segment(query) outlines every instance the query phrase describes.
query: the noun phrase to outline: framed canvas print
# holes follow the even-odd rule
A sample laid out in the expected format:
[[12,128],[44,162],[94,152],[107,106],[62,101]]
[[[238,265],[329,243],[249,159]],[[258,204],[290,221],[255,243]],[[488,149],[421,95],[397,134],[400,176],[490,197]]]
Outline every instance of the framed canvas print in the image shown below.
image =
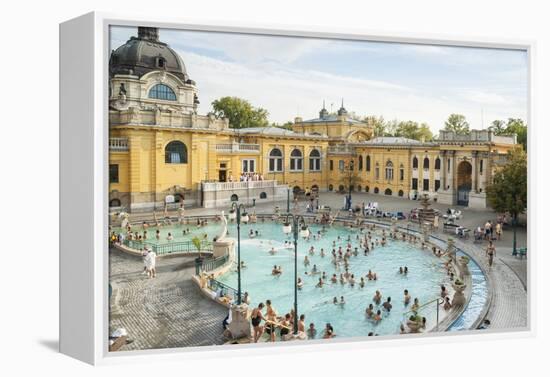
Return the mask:
[[282,353],[318,347],[367,347],[385,342],[444,341],[457,334],[476,338],[531,333],[530,286],[532,254],[528,247],[528,140],[531,134],[531,55],[533,46],[530,42],[441,39],[345,31],[289,30],[134,19],[93,13],[61,24],[61,351],[92,364],[144,354],[204,355],[204,351],[226,354],[266,351],[275,346]]

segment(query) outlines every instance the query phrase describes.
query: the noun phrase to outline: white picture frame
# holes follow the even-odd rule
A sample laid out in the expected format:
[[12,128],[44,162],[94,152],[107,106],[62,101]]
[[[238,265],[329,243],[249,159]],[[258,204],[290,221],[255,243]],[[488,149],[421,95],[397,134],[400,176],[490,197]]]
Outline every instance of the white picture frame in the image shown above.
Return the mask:
[[[476,333],[472,331],[457,333],[413,335],[403,338],[385,336],[380,339],[337,339],[330,342],[318,341],[305,344],[279,344],[243,345],[236,348],[212,346],[113,353],[108,353],[108,249],[106,240],[108,236],[108,91],[109,26],[152,26],[162,28],[310,37],[458,46],[500,48],[526,50],[528,57],[529,76],[528,89],[528,124],[532,126],[534,69],[533,56],[536,50],[535,41],[485,38],[465,39],[459,36],[444,36],[410,33],[393,33],[373,31],[266,25],[209,22],[204,23],[191,20],[153,19],[93,12],[60,24],[60,293],[60,352],[91,364],[107,364],[147,358],[169,359],[223,357],[266,354],[276,347],[279,354],[316,350],[326,347],[333,349],[363,348],[414,343],[418,344],[534,336],[535,322],[532,298],[534,294],[534,267],[537,253],[530,253],[528,260],[528,327],[520,330]],[[530,178],[529,206],[535,200]],[[528,139],[533,141],[536,127],[530,127]],[[532,146],[528,155],[533,154]],[[529,245],[532,236],[528,235]]]

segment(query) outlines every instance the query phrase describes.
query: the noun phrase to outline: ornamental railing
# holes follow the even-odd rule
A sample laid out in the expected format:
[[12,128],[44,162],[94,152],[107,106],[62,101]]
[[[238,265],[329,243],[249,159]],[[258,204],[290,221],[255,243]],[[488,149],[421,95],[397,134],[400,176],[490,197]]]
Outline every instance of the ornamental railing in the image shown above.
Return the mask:
[[202,182],[203,191],[212,191],[233,190],[237,189],[258,188],[265,188],[274,187],[277,185],[277,181],[273,180],[265,180],[261,181],[254,181],[232,182]]
[[123,242],[124,245],[132,249],[139,250],[143,250],[146,246],[158,255],[177,254],[193,254],[201,252],[212,252],[212,243],[208,241],[202,241],[201,244],[200,251],[192,241],[172,242],[161,244],[157,244],[147,241],[130,240],[126,239]]
[[114,137],[109,139],[109,149],[115,151],[128,151],[129,149],[129,143],[128,138],[116,137]]
[[260,150],[260,146],[259,144],[237,143],[226,143],[224,144],[217,144],[216,147],[216,151],[221,152],[228,152],[232,153],[241,152],[259,152]]

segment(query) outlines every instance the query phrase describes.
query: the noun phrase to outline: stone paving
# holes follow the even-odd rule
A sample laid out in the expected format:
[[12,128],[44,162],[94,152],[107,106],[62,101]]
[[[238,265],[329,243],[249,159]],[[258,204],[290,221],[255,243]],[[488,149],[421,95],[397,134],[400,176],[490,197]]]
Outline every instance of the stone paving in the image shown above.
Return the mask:
[[[143,265],[140,259],[115,251],[111,251],[111,280],[114,288],[111,315],[111,329],[125,326],[134,342],[125,346],[122,350],[161,348],[222,344],[222,322],[227,313],[226,309],[204,298],[190,280],[194,270],[193,259],[181,257],[158,260],[158,278],[149,280],[141,273]],[[511,256],[512,230],[505,229],[501,240],[496,241],[497,256],[491,269],[487,264],[484,250],[485,244],[475,246],[471,240],[458,240],[457,245],[475,257],[485,270],[493,290],[491,305],[486,318],[491,321],[491,329],[524,328],[527,324],[527,260]],[[420,206],[419,202],[405,199],[364,193],[353,193],[353,205],[363,202],[378,202],[382,211],[402,211],[407,213],[412,209]],[[464,217],[458,223],[471,229],[483,224],[488,220],[496,220],[496,214],[489,210],[475,210],[461,208]],[[320,203],[331,207],[336,210],[343,206],[345,196],[333,193],[321,193]],[[286,202],[263,203],[256,206],[256,213],[272,213],[275,205],[285,211]],[[184,212],[188,216],[219,214],[222,209],[190,208]],[[526,226],[519,226],[517,234],[518,248],[527,245]],[[131,220],[150,219],[152,214],[131,214]],[[434,203],[433,207],[443,212],[450,206]],[[305,212],[305,200],[298,203],[298,212]],[[448,235],[438,229],[435,235],[445,239]]]
[[222,332],[222,322],[227,314],[227,309],[203,297],[190,278],[194,272],[194,259],[187,257],[161,258],[157,259],[157,278],[151,279],[142,274],[143,266],[142,260],[113,249],[110,253],[110,278],[113,289],[111,300],[110,329],[125,328],[133,342],[122,347],[121,351],[130,350],[183,347],[219,344],[223,343]]

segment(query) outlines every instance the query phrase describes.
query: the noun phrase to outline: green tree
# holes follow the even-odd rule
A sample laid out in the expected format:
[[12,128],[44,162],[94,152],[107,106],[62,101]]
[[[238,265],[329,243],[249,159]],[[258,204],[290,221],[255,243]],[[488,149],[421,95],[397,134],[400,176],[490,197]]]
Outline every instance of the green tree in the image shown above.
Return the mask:
[[416,140],[422,140],[429,141],[433,139],[433,135],[429,127],[425,122],[420,125],[416,122],[412,121],[404,121],[398,123],[394,135],[399,137],[403,137]]
[[488,202],[495,211],[503,213],[509,212],[512,217],[512,222],[514,235],[513,240],[513,252],[516,253],[517,242],[516,239],[516,228],[518,215],[524,212],[527,207],[527,157],[526,152],[520,149],[515,149],[508,154],[508,160],[502,169],[498,170],[494,175],[492,183],[488,186],[486,191]]
[[495,135],[502,135],[504,134],[506,130],[505,126],[505,122],[501,120],[494,120],[489,128]]
[[225,116],[229,121],[230,128],[264,127],[268,125],[268,111],[262,108],[255,108],[247,100],[236,97],[231,97],[227,96],[213,101],[212,104],[214,112],[217,116]]
[[374,135],[377,136],[389,136],[387,130],[387,124],[382,116],[378,117],[374,116],[368,116],[363,119],[363,120],[366,124],[373,127]]
[[504,131],[505,134],[516,134],[518,143],[522,144],[524,150],[527,150],[527,126],[522,119],[516,118],[509,118],[507,122],[506,127]]
[[469,128],[469,124],[466,120],[465,116],[460,114],[451,114],[445,123],[445,127],[443,128],[447,131],[451,131],[454,132],[458,135],[466,135],[470,132]]
[[283,124],[275,123],[275,122],[271,124],[271,126],[280,128],[290,130],[292,130],[292,126],[294,123],[290,121],[288,121]]

